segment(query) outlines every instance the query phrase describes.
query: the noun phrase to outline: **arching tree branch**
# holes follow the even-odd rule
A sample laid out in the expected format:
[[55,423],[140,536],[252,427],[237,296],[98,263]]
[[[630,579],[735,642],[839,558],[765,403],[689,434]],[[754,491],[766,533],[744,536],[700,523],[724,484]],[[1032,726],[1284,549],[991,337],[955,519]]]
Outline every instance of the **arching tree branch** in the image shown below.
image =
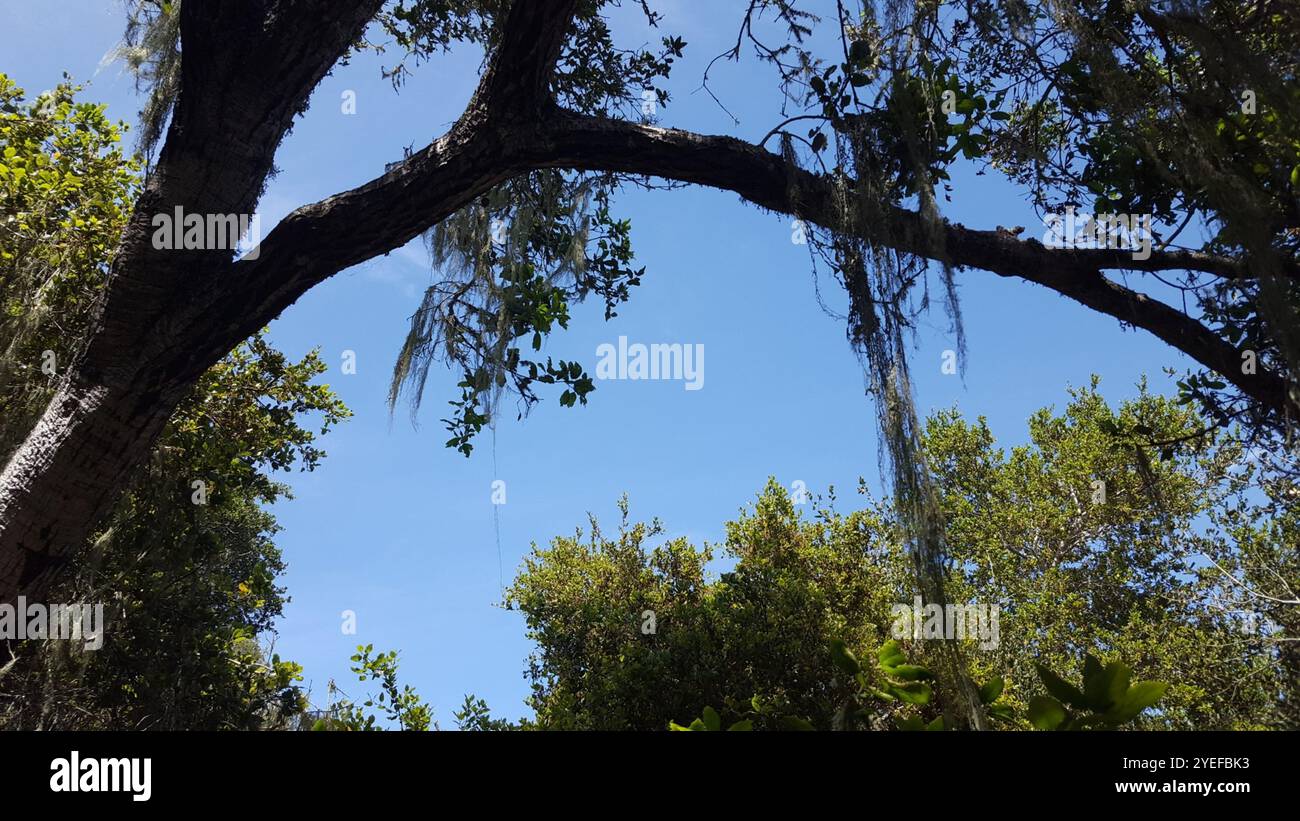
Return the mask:
[[[349,265],[400,246],[454,210],[440,194],[450,187],[468,186],[455,208],[512,174],[541,167],[645,174],[733,191],[757,205],[832,228],[841,228],[834,181],[790,165],[781,156],[740,140],[554,111],[539,124],[499,135],[476,147],[462,147],[447,138],[411,160],[401,171],[294,213],[263,242],[263,257],[250,268],[249,280],[278,275],[290,291],[301,291]],[[1035,240],[945,222],[939,243],[929,237],[917,212],[895,207],[886,213],[890,231],[864,223],[848,227],[868,237],[878,237],[898,249],[958,266],[975,268],[1040,284],[1100,312],[1147,331],[1228,379],[1248,396],[1278,413],[1287,405],[1285,379],[1270,372],[1241,373],[1242,353],[1191,316],[1105,277],[1103,270],[1120,269],[1143,271],[1192,270],[1232,278],[1250,276],[1242,263],[1206,254],[1178,251],[1153,252],[1147,260],[1136,260],[1126,251],[1105,249],[1052,249]],[[333,239],[325,243],[305,239],[318,233]],[[293,271],[287,278],[273,271]]]
[[[957,224],[943,223],[937,241],[925,230],[920,213],[893,207],[883,214],[890,230],[860,222],[847,228],[901,250],[957,266],[977,268],[1038,283],[1100,312],[1146,330],[1226,378],[1251,398],[1281,415],[1288,403],[1285,379],[1262,369],[1253,374],[1241,373],[1242,353],[1201,323],[1164,303],[1122,286],[1102,275],[1105,269],[1124,269],[1141,271],[1192,270],[1236,278],[1250,275],[1242,263],[1204,254],[1177,251],[1153,252],[1147,260],[1135,260],[1129,252],[1107,249],[1052,249],[1033,239],[1020,239],[997,230],[972,230]],[[757,205],[832,228],[844,230],[834,180],[793,167],[780,156],[731,137],[710,136],[574,114],[559,114],[552,119],[541,157],[533,160],[547,166],[644,174],[697,183],[735,192]]]

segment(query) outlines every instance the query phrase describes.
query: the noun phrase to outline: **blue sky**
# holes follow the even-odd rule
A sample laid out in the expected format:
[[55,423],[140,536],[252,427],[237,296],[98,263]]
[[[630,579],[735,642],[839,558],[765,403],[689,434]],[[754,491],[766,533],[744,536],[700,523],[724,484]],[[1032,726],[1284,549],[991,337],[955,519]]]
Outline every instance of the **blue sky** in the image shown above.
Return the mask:
[[[434,371],[417,430],[401,407],[391,422],[385,401],[392,364],[431,271],[420,242],[336,275],[292,306],[271,328],[272,342],[295,357],[316,346],[333,369],[325,377],[356,414],[322,442],[330,455],[315,473],[288,476],[297,498],[277,505],[291,601],[279,625],[278,652],[303,664],[316,701],[322,702],[331,676],[352,695],[361,695],[347,662],[358,642],[402,651],[402,677],[431,702],[444,727],[466,692],[485,698],[496,713],[512,719],[526,713],[524,669],[530,650],[522,615],[502,610],[490,483],[504,479],[508,500],[500,509],[500,549],[506,584],[531,545],[586,525],[588,511],[613,526],[618,496],[629,494],[633,518],[661,517],[671,536],[720,541],[724,525],[773,475],[786,486],[799,479],[815,492],[834,484],[845,510],[853,505],[859,475],[878,487],[874,417],[860,365],[845,340],[843,323],[818,306],[806,248],[791,242],[790,218],[761,212],[730,193],[693,188],[674,191],[627,191],[616,202],[616,213],[631,220],[637,260],[647,275],[615,320],[605,323],[599,305],[580,306],[569,329],[548,340],[546,355],[581,361],[594,374],[597,346],[626,335],[631,342],[703,344],[706,353],[704,388],[691,392],[675,381],[601,381],[586,407],[563,409],[552,392],[521,423],[503,412],[494,447],[486,431],[470,459],[444,448],[443,411],[458,392],[454,373]],[[942,351],[956,346],[938,309],[923,326],[912,359],[920,412],[956,405],[968,416],[984,415],[1003,446],[1024,442],[1026,418],[1039,407],[1063,404],[1067,385],[1084,385],[1095,372],[1112,403],[1134,395],[1144,373],[1158,392],[1173,390],[1161,367],[1187,368],[1189,361],[1159,341],[1037,286],[976,271],[958,275],[969,350],[964,378],[940,373]],[[326,78],[276,158],[280,169],[260,207],[264,234],[289,210],[373,178],[408,145],[423,146],[457,118],[475,83],[481,55],[467,48],[421,66],[399,94],[379,74],[394,56],[357,58]],[[83,98],[108,103],[110,116],[134,123],[139,104],[131,82],[116,65],[100,65],[121,34],[123,15],[118,0],[5,1],[0,67],[32,96],[57,84],[64,70],[88,86]],[[699,86],[707,62],[735,42],[741,2],[653,2],[665,15],[662,32],[681,35],[689,44],[668,85],[673,97],[660,124],[758,139],[781,119],[772,76],[752,59],[715,66],[710,87],[741,121],[737,126]],[[1036,237],[1041,225],[1013,185],[963,168],[954,174],[955,194],[944,215],[975,228],[1023,225]],[[658,42],[636,13],[618,11],[614,30],[625,48]],[[841,311],[845,301],[825,275],[819,284],[826,303]],[[343,610],[357,613],[357,635],[341,633]],[[356,352],[357,373],[342,374],[343,351]],[[341,112],[346,90],[356,92],[356,114]]]

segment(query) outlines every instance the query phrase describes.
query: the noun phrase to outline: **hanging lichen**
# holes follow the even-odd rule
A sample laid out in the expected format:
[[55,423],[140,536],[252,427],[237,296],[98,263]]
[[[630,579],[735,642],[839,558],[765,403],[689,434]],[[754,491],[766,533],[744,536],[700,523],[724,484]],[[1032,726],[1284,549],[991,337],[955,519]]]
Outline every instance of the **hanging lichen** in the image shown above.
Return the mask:
[[137,136],[137,151],[148,158],[160,142],[164,129],[180,88],[181,57],[180,44],[180,0],[128,0],[127,24],[122,43],[106,56],[106,61],[121,61],[135,80],[136,90],[145,94],[145,103],[139,115],[140,130]]
[[456,411],[445,422],[453,437],[447,444],[469,455],[473,436],[496,418],[503,395],[510,391],[518,396],[521,416],[538,399],[534,384],[564,384],[561,405],[583,402],[594,386],[579,362],[531,359],[526,351],[539,352],[548,333],[568,326],[570,306],[594,293],[604,300],[607,319],[639,281],[643,269],[631,269],[630,222],[613,218],[608,209],[610,178],[545,170],[517,178],[449,217],[426,235],[435,281],[427,288],[395,364],[389,392],[390,410],[404,393],[409,398],[413,421],[418,413],[431,365],[440,361],[462,372],[460,399],[452,403]]
[[[917,316],[929,309],[929,276],[937,271],[960,358],[965,359],[965,341],[953,271],[947,264],[931,264],[926,257],[943,259],[942,221],[934,195],[935,180],[931,171],[939,141],[933,117],[938,107],[931,82],[916,72],[921,69],[909,36],[871,37],[881,26],[868,16],[854,32],[870,48],[858,50],[863,77],[879,61],[896,67],[869,113],[835,117],[834,134],[837,226],[813,233],[814,256],[828,262],[848,295],[847,337],[864,364],[874,405],[880,444],[880,468],[894,501],[912,560],[914,581],[925,600],[943,607],[947,602],[944,583],[947,571],[944,517],[922,446],[908,357]],[[938,651],[942,687],[947,691],[950,726],[984,728],[988,723],[956,642],[943,642]],[[924,256],[902,252],[891,211],[909,197],[918,201]],[[909,3],[889,3],[884,29],[902,33],[919,24]],[[786,157],[794,156],[792,139],[784,135],[782,145]]]

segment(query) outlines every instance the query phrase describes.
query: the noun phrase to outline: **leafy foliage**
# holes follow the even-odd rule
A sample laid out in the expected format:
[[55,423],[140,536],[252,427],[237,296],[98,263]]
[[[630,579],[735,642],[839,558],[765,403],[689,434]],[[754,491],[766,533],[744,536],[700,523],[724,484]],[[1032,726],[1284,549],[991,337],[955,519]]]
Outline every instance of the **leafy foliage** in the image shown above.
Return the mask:
[[[1040,685],[1039,667],[1090,681],[1091,670],[1080,667],[1080,649],[1168,684],[1156,712],[1128,715],[1134,702],[1120,693],[1097,709],[1118,722],[1146,728],[1247,728],[1287,726],[1293,668],[1284,626],[1247,616],[1287,608],[1239,595],[1227,607],[1223,596],[1240,586],[1224,574],[1249,553],[1254,574],[1287,573],[1296,542],[1292,519],[1250,514],[1249,488],[1237,482],[1241,445],[1227,436],[1213,446],[1203,437],[1182,438],[1161,461],[1156,446],[1133,441],[1138,426],[1159,441],[1180,439],[1203,424],[1188,407],[1145,394],[1112,410],[1093,388],[1075,391],[1062,414],[1041,411],[1030,420],[1030,442],[1006,452],[996,448],[985,422],[969,423],[950,411],[929,418],[924,438],[951,549],[949,600],[999,606],[1001,639],[992,646],[962,638],[982,711],[1009,727],[1030,728],[1030,704]],[[608,537],[597,526],[535,549],[509,592],[509,605],[522,610],[538,650],[528,668],[536,726],[547,729],[659,729],[716,711],[722,727],[748,720],[754,729],[780,729],[793,717],[815,729],[949,727],[950,695],[934,677],[938,642],[896,636],[892,607],[915,596],[898,511],[883,502],[846,514],[818,505],[810,519],[799,513],[784,489],[771,481],[750,511],[728,525],[725,545],[694,547],[681,538],[654,543],[662,526],[627,523]],[[1233,516],[1240,536],[1217,529],[1204,518],[1208,511],[1247,506]],[[655,632],[645,632],[645,611],[655,613]],[[1088,715],[1063,702],[1079,726]]]
[[[288,494],[288,487],[272,480],[271,471],[314,467],[325,454],[315,446],[315,434],[299,425],[299,414],[322,414],[325,429],[349,414],[328,388],[310,383],[325,367],[312,353],[299,363],[291,363],[259,334],[206,374],[193,394],[174,413],[150,463],[142,470],[100,534],[81,552],[78,572],[62,584],[61,600],[107,602],[105,646],[91,653],[52,644],[32,645],[27,676],[18,682],[16,669],[3,688],[15,687],[8,721],[20,727],[38,720],[46,727],[131,727],[169,729],[251,729],[284,725],[306,706],[300,667],[263,648],[287,597],[275,581],[285,566],[272,538],[279,529],[273,516],[262,507]],[[195,503],[195,481],[202,482],[203,503]]]
[[[539,400],[535,385],[564,385],[558,401],[566,408],[585,403],[595,384],[578,362],[540,360],[544,340],[556,329],[568,328],[570,306],[594,295],[604,300],[606,320],[612,317],[645,271],[631,267],[630,222],[613,217],[609,201],[614,190],[627,180],[619,174],[583,174],[541,169],[516,177],[440,223],[425,236],[439,281],[425,292],[395,366],[388,400],[393,408],[404,391],[410,396],[413,419],[419,408],[431,364],[438,360],[461,372],[459,399],[449,402],[454,412],[443,421],[451,435],[445,445],[469,456],[474,438],[495,416],[504,393],[518,397],[521,416]],[[686,44],[679,37],[663,36],[660,51],[618,48],[602,12],[610,0],[590,0],[580,4],[551,83],[557,102],[574,111],[620,118],[645,118],[643,103],[649,98],[657,109],[668,104],[671,95],[655,83],[668,77],[675,58],[681,57]],[[400,3],[380,18],[383,27],[405,54],[389,75],[399,87],[409,60],[419,63],[459,38],[494,48],[504,4],[489,2],[420,0]],[[649,25],[656,26],[661,17],[642,3]]]
[[1087,655],[1084,664],[1084,680],[1082,690],[1067,682],[1045,667],[1038,665],[1038,674],[1049,695],[1032,697],[1028,708],[1029,720],[1036,728],[1046,730],[1097,729],[1113,729],[1136,718],[1142,711],[1156,704],[1169,686],[1165,683],[1144,681],[1130,684],[1132,669],[1120,662],[1112,662],[1104,666],[1091,655]]
[[180,9],[182,0],[124,0],[127,7],[127,23],[122,42],[110,55],[123,63],[134,78],[137,91],[145,94],[145,104],[139,115],[141,130],[137,140],[137,150],[146,157],[151,155],[161,140],[165,126],[180,89],[181,71],[180,32]]
[[[381,686],[377,694],[367,696],[364,702],[358,704],[342,695],[342,691],[331,681],[329,691],[331,703],[325,710],[306,713],[310,729],[317,731],[380,731],[391,727],[401,731],[423,731],[440,729],[434,720],[432,708],[422,700],[410,685],[398,688],[398,653],[394,651],[373,655],[373,645],[358,646],[353,658],[352,671],[361,682],[377,682]],[[462,706],[452,713],[458,729],[464,731],[495,732],[519,729],[519,726],[502,719],[492,718],[486,702],[467,694]]]
[[57,376],[64,370],[85,330],[137,187],[138,161],[125,156],[119,146],[124,127],[107,119],[104,106],[75,100],[79,88],[67,82],[29,102],[9,77],[0,73],[0,345],[0,454],[5,460],[30,429],[38,413],[53,394]]
[[418,410],[431,364],[438,359],[463,370],[460,400],[451,402],[455,413],[444,421],[452,436],[446,446],[471,454],[473,437],[492,420],[505,390],[518,395],[522,414],[538,400],[535,384],[563,384],[560,405],[585,404],[594,384],[579,362],[532,359],[526,352],[539,353],[548,334],[568,326],[570,304],[595,294],[604,300],[607,319],[639,281],[644,269],[631,269],[630,222],[613,218],[609,210],[609,181],[549,172],[537,172],[512,181],[441,223],[426,237],[435,266],[445,278],[428,288],[395,365],[388,401],[392,409],[404,390],[409,391],[413,419]]
[[[248,729],[287,726],[306,705],[300,666],[275,655],[267,640],[287,598],[275,582],[285,565],[272,538],[279,528],[265,507],[289,492],[273,475],[297,466],[311,471],[324,456],[316,438],[351,414],[327,386],[313,383],[326,368],[314,351],[295,363],[258,333],[207,372],[173,413],[148,463],[139,470],[101,532],[78,552],[75,572],[64,576],[55,600],[105,603],[104,647],[86,652],[74,642],[26,643],[0,675],[0,725],[25,728]],[[0,142],[5,157],[0,175],[4,205],[0,244],[8,319],[0,323],[0,344],[6,347],[0,384],[0,451],[11,454],[54,389],[84,335],[137,183],[138,161],[124,157],[118,145],[122,130],[103,117],[103,107],[74,101],[75,87],[66,85],[26,106],[21,91],[0,74]],[[54,375],[43,370],[44,350],[52,352]],[[321,420],[315,432],[303,420],[311,415]]]
[[[1131,669],[1118,661],[1103,667],[1090,655],[1085,661],[1086,681],[1082,692],[1040,665],[1039,675],[1049,692],[1087,714],[1076,716],[1053,696],[1037,696],[1030,700],[1027,719],[1035,728],[1044,730],[1115,729],[1135,719],[1143,710],[1156,704],[1168,685],[1149,681],[1129,685]],[[887,641],[878,652],[876,681],[886,689],[878,689],[855,656],[841,640],[831,640],[830,657],[840,674],[853,678],[859,689],[844,702],[831,728],[836,730],[867,729],[874,717],[870,709],[860,706],[872,700],[895,701],[921,706],[929,703],[932,692],[926,680],[935,677],[927,667],[908,663],[896,640]],[[1015,721],[1011,707],[1000,699],[1006,682],[998,676],[979,689],[980,701],[992,716],[1004,721]],[[749,717],[768,716],[779,730],[816,730],[810,722],[796,716],[776,715],[755,697]],[[918,714],[895,714],[892,726],[901,731],[944,731],[945,720],[941,714],[928,722]],[[701,717],[685,727],[670,721],[670,731],[716,731],[722,729],[722,719],[713,708],[706,706]],[[727,730],[753,730],[755,718],[743,718],[730,725]]]
[[[418,693],[409,685],[399,688],[397,677],[398,664],[396,651],[383,652],[373,655],[373,645],[359,646],[351,659],[354,663],[351,669],[360,682],[372,681],[379,684],[379,693],[368,696],[360,705],[346,699],[332,705],[323,717],[317,719],[310,729],[317,730],[373,731],[383,729],[376,721],[383,720],[403,731],[425,731],[436,726],[433,721],[431,708],[419,698]],[[330,688],[331,700],[340,692],[331,681]]]
[[[947,601],[945,571],[964,547],[951,544],[913,399],[907,349],[921,317],[932,305],[932,273],[960,355],[966,347],[953,267],[947,264],[940,203],[952,198],[952,169],[960,162],[1004,174],[1022,187],[1040,213],[1072,208],[1145,214],[1175,227],[1156,231],[1155,246],[1204,252],[1242,262],[1243,275],[1214,277],[1189,273],[1166,285],[1179,290],[1188,311],[1263,371],[1287,380],[1291,406],[1300,409],[1300,352],[1296,186],[1300,178],[1300,92],[1296,91],[1297,17],[1292,3],[1260,3],[1244,14],[1236,3],[1212,1],[1192,4],[1011,2],[834,4],[834,16],[795,0],[747,3],[735,45],[719,57],[739,60],[745,45],[774,70],[784,95],[783,118],[761,142],[779,137],[781,157],[836,182],[835,220],[810,234],[814,266],[828,268],[849,295],[847,336],[864,363],[876,403],[882,464],[901,530],[910,545],[915,584],[931,601]],[[1246,442],[1281,455],[1291,479],[1297,476],[1291,416],[1285,408],[1260,402],[1237,380],[1204,371],[1187,373],[1180,384],[1182,402],[1195,405],[1215,428],[1241,422]],[[619,117],[614,101],[628,96],[589,45],[615,54],[595,2],[583,4],[569,44],[584,60],[562,60],[556,94],[566,105]],[[494,402],[479,398],[511,364],[499,343],[493,355],[466,367],[447,445],[469,453],[469,440],[493,415]],[[973,725],[979,714],[975,689],[959,647],[946,645],[935,667]],[[567,384],[561,403],[587,400],[565,363],[550,365],[512,384],[528,406],[536,373]],[[548,301],[546,315],[496,325],[524,332],[565,313]],[[1176,245],[1189,225],[1205,228],[1205,242]],[[918,209],[919,224],[898,225],[893,208]],[[648,77],[667,73],[667,58]]]
[[[750,2],[731,58],[747,43],[776,73],[788,110],[773,131],[783,156],[836,182],[836,222],[813,234],[814,263],[828,267],[849,295],[848,337],[869,371],[891,500],[859,515],[803,522],[771,487],[727,536],[732,569],[713,582],[704,570],[711,556],[682,542],[644,550],[656,530],[624,525],[617,540],[561,541],[539,555],[514,590],[543,646],[530,674],[543,726],[628,726],[698,713],[707,728],[744,706],[773,703],[825,726],[861,688],[952,714],[999,702],[1018,709],[1038,664],[1075,674],[1077,646],[1127,660],[1173,682],[1154,721],[1170,726],[1255,726],[1294,722],[1300,666],[1284,639],[1294,630],[1296,511],[1291,412],[1262,404],[1222,373],[1188,372],[1180,384],[1180,407],[1146,395],[1114,412],[1093,394],[1077,393],[1064,416],[1031,419],[1032,446],[997,452],[985,425],[942,414],[922,424],[914,409],[906,348],[931,299],[932,272],[960,351],[965,346],[953,270],[945,262],[940,206],[959,161],[1009,176],[1041,212],[1076,206],[1151,214],[1175,227],[1156,238],[1171,249],[1190,226],[1205,237],[1184,247],[1241,261],[1235,277],[1184,276],[1169,284],[1230,347],[1286,380],[1292,401],[1300,406],[1300,288],[1294,275],[1300,246],[1300,94],[1295,4],[1085,2],[835,3],[833,49],[813,52],[823,20],[795,0]],[[545,171],[516,178],[444,222],[428,238],[442,282],[427,291],[395,368],[390,402],[406,389],[418,408],[430,362],[441,358],[461,374],[446,445],[469,455],[473,437],[496,418],[503,393],[515,393],[525,413],[541,384],[562,385],[561,405],[585,404],[594,385],[578,363],[542,358],[543,342],[590,293],[604,298],[607,318],[637,284],[628,224],[609,215],[610,193],[627,178]],[[171,556],[196,563],[198,609],[211,608],[226,650],[266,625],[278,599],[268,516],[256,506],[282,493],[265,473],[319,458],[296,413],[323,412],[326,428],[344,412],[326,390],[308,385],[317,363],[289,364],[256,337],[224,363],[173,423],[155,462],[96,546],[115,579],[171,577]],[[0,76],[0,232],[2,443],[11,451],[53,385],[34,365],[47,352],[66,363],[79,342],[136,182],[101,108],[73,104],[70,85],[31,106]],[[892,649],[867,676],[849,647],[885,652],[882,608],[916,588],[933,601],[993,598],[1007,611],[1009,642],[971,667],[1013,685],[990,700],[974,689],[958,644],[915,649],[940,675],[940,687],[924,691]],[[657,50],[619,48],[603,16],[613,2],[580,2],[553,81],[557,100],[582,113],[636,117],[642,92],[667,105],[663,81],[686,44],[668,35]],[[399,87],[410,67],[459,42],[496,49],[506,3],[495,0],[399,0],[379,15],[380,29],[404,55],[386,73]],[[141,140],[147,154],[157,140],[179,85],[178,0],[132,0],[123,56],[149,94]],[[1084,705],[1048,695],[1026,705],[1044,726],[1082,726],[1086,709],[1113,719],[1151,696],[1107,686],[1122,668],[1083,661]],[[177,475],[213,478],[220,526],[178,503]],[[673,630],[627,643],[638,606],[667,608]],[[142,522],[170,521],[186,549],[155,550]],[[842,681],[826,681],[819,649],[835,639]],[[386,686],[396,663],[384,655],[360,662]],[[920,228],[893,225],[891,207],[917,207]],[[1280,455],[1238,472],[1243,447]],[[232,579],[252,603],[232,605],[215,592]],[[697,684],[688,695],[656,693],[646,681]],[[603,599],[579,604],[573,577],[592,584]],[[75,582],[100,590],[99,563]],[[269,408],[255,398],[263,377],[272,385]],[[766,14],[782,39],[771,45],[762,26]],[[138,599],[161,594],[154,584],[137,583]],[[1241,607],[1264,626],[1241,630]],[[294,675],[275,664],[276,691]],[[464,715],[481,725],[484,713],[469,702]]]

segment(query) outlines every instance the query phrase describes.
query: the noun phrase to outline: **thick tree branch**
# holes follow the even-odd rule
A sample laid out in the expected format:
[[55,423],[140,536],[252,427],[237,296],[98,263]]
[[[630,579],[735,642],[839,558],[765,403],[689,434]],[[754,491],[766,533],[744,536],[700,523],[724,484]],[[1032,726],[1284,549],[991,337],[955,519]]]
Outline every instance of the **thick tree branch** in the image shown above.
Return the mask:
[[181,7],[182,85],[164,145],[125,230],[84,348],[76,355],[48,409],[0,474],[0,601],[10,600],[21,591],[40,595],[65,557],[80,547],[119,496],[135,467],[144,460],[177,402],[216,358],[205,345],[212,319],[206,312],[229,285],[221,276],[230,266],[229,250],[170,250],[153,247],[153,216],[179,208],[196,215],[250,214],[259,198],[279,143],[323,76],[357,39],[384,0],[234,0],[218,2],[185,2]]
[[462,141],[459,128],[391,173],[368,184],[296,211],[265,239],[259,261],[240,264],[239,280],[251,291],[276,282],[269,299],[235,333],[250,332],[317,283],[344,268],[395,249],[496,184],[529,169],[547,167],[645,174],[733,191],[757,205],[838,230],[851,230],[900,250],[957,266],[977,268],[1038,283],[1093,309],[1149,332],[1235,384],[1245,395],[1280,414],[1287,406],[1285,380],[1267,371],[1242,374],[1242,353],[1201,323],[1178,310],[1107,278],[1102,272],[1111,268],[1143,271],[1192,270],[1228,277],[1247,275],[1238,261],[1184,251],[1153,252],[1148,260],[1136,260],[1126,251],[1102,249],[1051,249],[1036,240],[944,222],[937,237],[926,229],[918,212],[890,207],[881,218],[889,230],[860,219],[845,227],[834,181],[790,165],[780,156],[740,140],[550,110],[542,119],[507,129],[480,129]]
[[549,84],[579,0],[532,0],[514,3],[502,24],[500,40],[467,110],[447,134],[384,175],[364,185],[299,209],[284,219],[261,244],[258,260],[236,263],[230,275],[235,284],[211,310],[230,323],[205,346],[204,356],[224,355],[233,340],[243,339],[280,313],[308,289],[339,271],[401,246],[490,189],[529,168],[521,160],[541,140],[540,125],[555,108]]
[[[182,85],[165,143],[133,211],[112,267],[112,286],[106,289],[95,332],[76,371],[97,384],[120,384],[142,380],[154,383],[146,389],[158,390],[180,370],[196,376],[211,364],[200,361],[176,362],[176,337],[203,312],[205,301],[222,286],[220,272],[231,265],[229,249],[183,250],[154,248],[152,219],[159,213],[171,216],[177,206],[190,215],[251,214],[264,187],[277,147],[323,76],[358,38],[384,0],[279,0],[268,13],[267,3],[246,1],[229,3],[188,2],[181,6]],[[121,350],[134,350],[136,358],[124,361]]]
[[503,25],[501,38],[493,59],[480,85],[480,93],[490,108],[498,110],[513,108],[516,112],[537,115],[549,108],[552,98],[550,85],[561,50],[572,23],[578,0],[528,0],[513,3]]
[[945,222],[935,232],[927,231],[920,214],[893,206],[880,216],[887,229],[854,215],[846,227],[835,181],[792,166],[778,155],[731,137],[711,136],[561,112],[549,119],[544,142],[528,160],[531,165],[642,174],[696,183],[735,192],[757,205],[838,230],[850,230],[899,250],[957,266],[972,267],[1041,284],[1091,308],[1148,331],[1230,381],[1246,395],[1281,415],[1288,405],[1285,379],[1270,372],[1242,373],[1242,353],[1204,325],[1170,306],[1124,287],[1104,276],[1102,270],[1194,270],[1225,276],[1244,276],[1240,263],[1192,252],[1153,252],[1148,260],[1134,260],[1129,252],[1105,249],[1051,249],[1034,239],[1021,240],[1003,232],[971,229]]

